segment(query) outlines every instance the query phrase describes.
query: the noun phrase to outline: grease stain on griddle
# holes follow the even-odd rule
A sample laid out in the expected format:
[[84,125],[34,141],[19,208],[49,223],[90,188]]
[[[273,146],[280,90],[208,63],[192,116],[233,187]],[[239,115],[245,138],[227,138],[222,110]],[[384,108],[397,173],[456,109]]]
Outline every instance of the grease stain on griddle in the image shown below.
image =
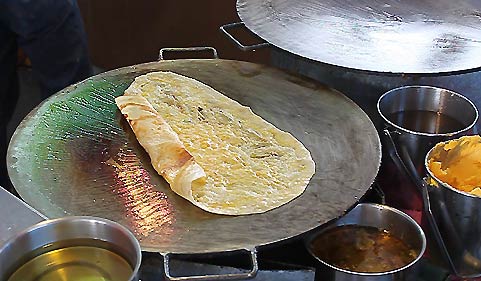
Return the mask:
[[232,63],[232,66],[237,72],[241,77],[245,77],[249,78],[257,76],[261,74],[262,74],[263,70],[262,67],[253,64],[245,65],[247,64]]
[[288,77],[287,78],[286,80],[302,87],[314,90],[325,91],[327,92],[330,88],[324,84],[322,84],[318,82],[310,81],[305,78],[293,75]]

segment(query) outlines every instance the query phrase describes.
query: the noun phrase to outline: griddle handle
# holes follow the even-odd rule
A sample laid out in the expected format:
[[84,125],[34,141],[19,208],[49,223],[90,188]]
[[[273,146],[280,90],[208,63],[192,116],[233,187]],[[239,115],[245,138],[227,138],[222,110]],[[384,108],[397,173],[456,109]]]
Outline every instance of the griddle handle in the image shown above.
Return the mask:
[[255,248],[253,249],[245,249],[249,252],[252,266],[252,269],[248,272],[243,273],[223,274],[207,275],[187,276],[183,276],[175,277],[170,274],[170,259],[171,254],[167,253],[168,254],[163,254],[164,266],[164,272],[167,280],[174,281],[185,281],[189,280],[194,281],[222,280],[237,280],[250,279],[255,277],[258,271],[257,252]]
[[244,22],[237,22],[235,23],[231,23],[223,25],[220,27],[220,31],[229,39],[240,49],[243,51],[249,51],[253,50],[270,46],[270,44],[266,42],[261,43],[252,45],[245,45],[243,44],[228,31],[231,29],[237,28],[241,26],[245,26]]
[[164,48],[160,49],[159,54],[158,60],[164,60],[164,53],[169,52],[195,52],[206,51],[210,51],[212,52],[212,56],[214,59],[218,59],[218,53],[216,49],[212,47],[181,47],[177,48]]

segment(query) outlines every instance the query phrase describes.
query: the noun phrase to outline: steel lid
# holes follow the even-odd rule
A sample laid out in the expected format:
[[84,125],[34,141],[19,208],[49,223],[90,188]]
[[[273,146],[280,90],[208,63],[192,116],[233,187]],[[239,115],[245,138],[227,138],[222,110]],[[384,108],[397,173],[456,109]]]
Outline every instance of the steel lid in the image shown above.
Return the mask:
[[435,74],[474,70],[481,67],[481,1],[473,0],[452,1],[448,0],[388,0],[384,1],[370,0],[349,0],[345,1],[327,0],[302,0],[298,1],[284,0],[237,0],[238,15],[248,28],[266,41],[284,50],[305,58],[337,66],[365,71],[412,74]]

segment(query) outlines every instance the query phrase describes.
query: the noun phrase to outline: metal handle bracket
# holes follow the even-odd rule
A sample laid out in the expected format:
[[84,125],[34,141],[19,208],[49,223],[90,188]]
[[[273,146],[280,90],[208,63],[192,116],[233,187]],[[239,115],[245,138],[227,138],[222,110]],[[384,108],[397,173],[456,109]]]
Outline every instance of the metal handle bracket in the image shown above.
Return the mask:
[[249,51],[253,50],[270,46],[270,43],[265,42],[257,44],[251,45],[245,45],[243,44],[229,32],[229,30],[243,26],[244,28],[245,26],[244,22],[235,22],[237,23],[233,23],[222,25],[220,28],[221,32],[229,39],[240,49],[243,51]]
[[212,47],[185,47],[181,48],[161,48],[159,52],[159,55],[158,60],[164,60],[164,53],[169,52],[195,52],[206,51],[210,51],[212,52],[212,56],[214,59],[218,59],[218,53],[216,49]]
[[164,260],[163,264],[164,268],[164,272],[167,280],[174,281],[185,281],[189,280],[194,281],[220,280],[238,280],[254,278],[258,271],[257,252],[255,248],[253,249],[245,249],[245,251],[249,252],[252,267],[249,271],[244,273],[222,274],[207,275],[189,276],[181,276],[177,277],[171,275],[170,270],[170,262],[172,254],[168,253],[166,254],[162,254]]

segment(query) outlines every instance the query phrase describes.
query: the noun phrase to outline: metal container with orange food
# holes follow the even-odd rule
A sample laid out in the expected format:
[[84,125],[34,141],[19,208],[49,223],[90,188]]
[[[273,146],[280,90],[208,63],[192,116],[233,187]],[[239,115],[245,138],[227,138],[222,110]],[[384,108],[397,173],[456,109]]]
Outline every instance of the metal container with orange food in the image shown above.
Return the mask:
[[480,236],[481,228],[481,138],[478,134],[439,143],[428,152],[425,159],[425,164],[428,175],[427,180],[430,200],[429,204],[431,208],[444,243],[448,252],[453,268],[457,275],[468,278],[481,276],[481,241]]

